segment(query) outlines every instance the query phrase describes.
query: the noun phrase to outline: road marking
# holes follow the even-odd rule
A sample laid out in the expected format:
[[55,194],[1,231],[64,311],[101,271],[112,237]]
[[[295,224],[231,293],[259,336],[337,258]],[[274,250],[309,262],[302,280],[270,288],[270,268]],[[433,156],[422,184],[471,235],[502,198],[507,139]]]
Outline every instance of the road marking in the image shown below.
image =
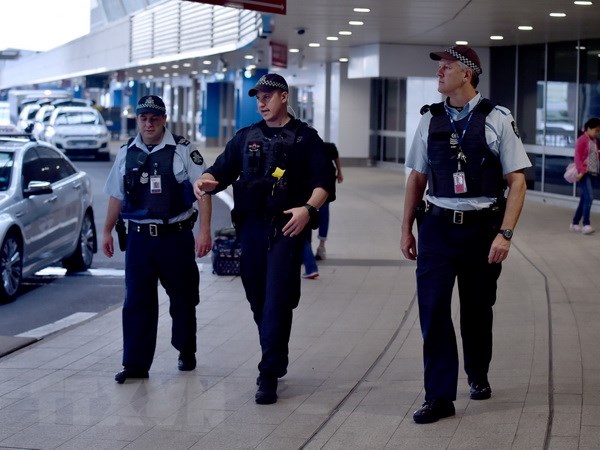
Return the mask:
[[84,312],[78,312],[54,322],[25,332],[17,335],[17,337],[29,337],[39,339],[73,325],[84,321],[96,315],[98,313]]

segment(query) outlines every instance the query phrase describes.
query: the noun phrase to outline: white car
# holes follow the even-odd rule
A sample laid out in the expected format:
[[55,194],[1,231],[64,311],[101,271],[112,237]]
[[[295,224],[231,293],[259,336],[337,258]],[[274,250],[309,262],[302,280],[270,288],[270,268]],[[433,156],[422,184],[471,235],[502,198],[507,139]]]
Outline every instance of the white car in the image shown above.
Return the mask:
[[12,301],[17,295],[23,279],[50,265],[59,262],[70,272],[86,271],[90,267],[97,249],[97,240],[92,203],[91,181],[87,174],[78,170],[65,155],[50,144],[34,140],[29,134],[0,134],[0,303]]
[[44,139],[54,145],[68,155],[75,157],[93,157],[97,159],[110,160],[109,146],[110,134],[99,111],[92,107],[65,106],[55,108],[51,115],[44,133]]

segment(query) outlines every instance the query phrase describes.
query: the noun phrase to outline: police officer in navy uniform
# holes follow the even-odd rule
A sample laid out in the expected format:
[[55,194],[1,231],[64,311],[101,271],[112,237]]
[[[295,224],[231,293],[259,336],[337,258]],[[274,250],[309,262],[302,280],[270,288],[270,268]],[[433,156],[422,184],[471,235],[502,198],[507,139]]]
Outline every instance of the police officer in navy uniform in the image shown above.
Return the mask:
[[[158,280],[164,288],[170,300],[169,312],[173,320],[171,344],[179,351],[178,368],[184,372],[196,368],[196,307],[199,302],[199,273],[195,258],[207,254],[211,247],[211,200],[208,196],[197,202],[193,192],[192,182],[198,178],[206,168],[200,152],[186,139],[172,134],[165,126],[167,118],[165,104],[159,96],[149,95],[141,98],[136,107],[136,119],[139,131],[136,137],[120,148],[104,189],[109,196],[108,210],[103,232],[103,252],[110,258],[115,253],[112,233],[120,214],[128,223],[125,276],[126,293],[123,309],[123,369],[114,376],[117,383],[122,383],[128,378],[147,378],[153,360],[156,344],[159,306],[158,301]],[[198,233],[194,238],[193,225],[200,211],[200,225]]]
[[228,143],[224,151],[215,162],[193,185],[197,198],[205,198],[207,192],[215,193],[233,184],[234,204],[232,218],[241,242],[241,277],[259,334],[262,356],[259,365],[258,389],[254,398],[257,404],[276,403],[278,379],[286,374],[288,363],[288,346],[292,322],[293,310],[298,304],[300,296],[300,274],[303,246],[310,229],[318,226],[318,210],[325,201],[334,199],[334,181],[333,167],[322,147],[324,143],[313,128],[288,114],[288,86],[286,80],[278,74],[266,74],[249,91],[249,95],[256,98],[259,112],[264,120],[240,130]]
[[[493,308],[502,261],[507,258],[513,233],[522,209],[526,190],[524,168],[531,166],[510,111],[484,98],[476,90],[482,70],[478,54],[470,47],[457,45],[440,52],[430,53],[431,59],[438,61],[438,91],[447,97],[446,101],[425,108],[406,162],[411,171],[407,179],[400,249],[406,258],[417,261],[417,288],[421,328],[424,341],[425,404],[412,415],[416,423],[430,423],[455,414],[453,402],[457,395],[458,361],[457,343],[451,316],[451,301],[454,284],[457,279],[460,302],[460,327],[463,344],[464,366],[470,388],[470,399],[485,400],[492,396],[488,373],[492,352],[492,336]],[[416,217],[418,224],[418,248],[412,229]],[[426,206],[420,207],[427,186]]]

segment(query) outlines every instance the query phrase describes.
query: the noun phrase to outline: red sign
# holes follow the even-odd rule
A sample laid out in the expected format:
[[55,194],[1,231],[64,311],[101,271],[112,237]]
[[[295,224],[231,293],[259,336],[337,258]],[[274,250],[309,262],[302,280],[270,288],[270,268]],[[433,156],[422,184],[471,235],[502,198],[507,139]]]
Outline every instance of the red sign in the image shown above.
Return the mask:
[[271,66],[282,68],[287,68],[287,63],[288,49],[287,45],[270,41],[270,60]]
[[254,10],[269,13],[273,13],[285,15],[286,13],[286,0],[210,0],[186,0],[189,1],[194,1],[200,3],[205,3],[237,8]]

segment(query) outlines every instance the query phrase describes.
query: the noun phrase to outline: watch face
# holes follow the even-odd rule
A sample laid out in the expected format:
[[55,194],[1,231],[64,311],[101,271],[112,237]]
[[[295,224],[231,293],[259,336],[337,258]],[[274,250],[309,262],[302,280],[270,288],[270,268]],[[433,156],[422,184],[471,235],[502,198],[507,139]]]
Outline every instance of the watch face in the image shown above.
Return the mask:
[[512,238],[513,234],[512,230],[508,229],[504,230],[502,230],[502,233],[505,238],[509,240]]

